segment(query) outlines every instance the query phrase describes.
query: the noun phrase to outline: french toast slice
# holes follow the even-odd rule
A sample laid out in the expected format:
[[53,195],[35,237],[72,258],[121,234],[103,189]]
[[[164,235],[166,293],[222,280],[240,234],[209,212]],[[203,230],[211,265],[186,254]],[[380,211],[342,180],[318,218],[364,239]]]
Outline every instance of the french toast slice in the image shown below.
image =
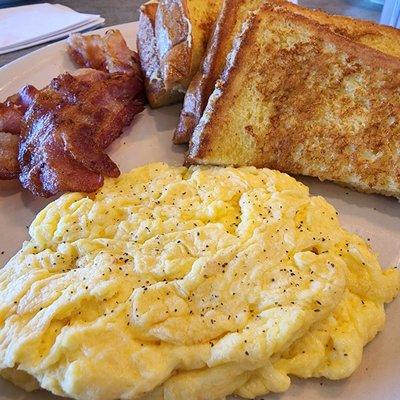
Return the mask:
[[224,70],[193,133],[185,164],[202,164],[268,167],[289,173],[313,176],[323,180],[331,180],[362,191],[400,197],[400,59],[373,49],[334,32],[329,28],[301,15],[265,3],[244,23],[243,30],[235,40]]
[[139,54],[146,81],[146,91],[148,95],[150,106],[155,107],[174,103],[182,99],[187,88],[193,76],[198,69],[205,50],[214,23],[223,0],[158,0],[160,1],[146,3],[141,7],[141,11],[138,38],[138,46]]
[[[239,33],[243,23],[249,12],[257,9],[267,1],[259,0],[225,0],[209,41],[208,48],[199,70],[193,78],[186,93],[178,125],[175,131],[173,140],[175,144],[185,143],[189,141],[195,127],[199,121],[217,80],[222,72],[234,38]],[[269,0],[268,3],[272,6],[285,9],[310,18],[328,27],[335,32],[344,36],[390,55],[400,57],[400,30],[371,22],[359,20],[348,17],[328,14],[322,11],[304,8],[284,0]]]
[[195,127],[199,121],[207,103],[208,99],[214,88],[215,84],[225,65],[227,56],[232,46],[233,39],[239,32],[243,22],[249,11],[256,10],[265,1],[261,0],[225,0],[215,23],[213,31],[209,40],[207,49],[198,71],[194,76],[186,92],[182,109],[177,127],[174,132],[173,141],[176,144],[188,143]]
[[155,108],[181,101],[183,97],[183,93],[176,90],[166,90],[161,74],[161,70],[160,61],[158,55],[155,33],[155,19],[158,6],[158,1],[143,4],[140,9],[139,28],[137,38],[137,45],[141,67],[144,74],[146,96],[151,107]]

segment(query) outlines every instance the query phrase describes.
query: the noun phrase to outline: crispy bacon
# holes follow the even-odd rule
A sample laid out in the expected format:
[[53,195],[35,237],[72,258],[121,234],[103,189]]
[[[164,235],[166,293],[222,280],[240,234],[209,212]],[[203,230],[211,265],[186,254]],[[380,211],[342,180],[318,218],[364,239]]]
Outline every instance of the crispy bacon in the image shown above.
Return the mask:
[[19,143],[20,139],[18,135],[15,135],[11,133],[4,132],[0,132],[0,179],[6,180],[7,179],[14,179],[18,177],[19,171],[19,166],[17,158],[18,156]]
[[71,34],[68,40],[68,51],[71,57],[78,66],[92,68],[103,71],[112,73],[116,72],[121,73],[132,73],[138,77],[142,75],[140,67],[139,58],[136,52],[129,49],[120,31],[116,30],[109,30],[103,37],[97,34],[91,35],[84,35],[77,33]]
[[0,179],[14,179],[18,177],[19,171],[19,165],[17,159],[21,128],[21,121],[26,110],[31,103],[37,91],[37,89],[29,85],[24,87],[16,94],[8,98],[4,103],[0,103]]
[[20,133],[20,125],[23,114],[21,111],[14,107],[10,107],[3,103],[0,103],[0,131],[9,133],[17,135]]
[[13,134],[17,135],[20,134],[20,128],[21,120],[26,110],[31,103],[37,91],[37,89],[30,85],[26,85],[18,93],[13,95],[6,99],[5,103],[0,103],[0,132],[4,132]]
[[74,76],[67,73],[53,79],[49,86],[38,92],[25,114],[22,124],[22,137],[18,157],[21,170],[19,178],[22,185],[34,194],[47,197],[62,191],[78,191],[91,192],[101,187],[103,183],[103,176],[116,177],[120,172],[115,163],[102,151],[121,134],[124,127],[130,124],[134,116],[143,110],[143,103],[135,98],[142,90],[142,82],[132,74],[110,74],[90,69],[81,70]]
[[129,49],[123,37],[119,31],[110,30],[104,36],[72,34],[70,38],[68,51],[73,60],[80,66],[94,69],[81,69],[72,74],[63,74],[56,78],[44,89],[38,90],[32,86],[26,86],[18,93],[0,104],[0,179],[11,179],[19,176],[21,184],[35,194],[48,197],[62,191],[79,191],[90,192],[98,189],[103,183],[104,176],[115,177],[119,175],[119,169],[103,151],[121,134],[124,127],[130,124],[134,116],[143,110],[143,80],[137,53]]

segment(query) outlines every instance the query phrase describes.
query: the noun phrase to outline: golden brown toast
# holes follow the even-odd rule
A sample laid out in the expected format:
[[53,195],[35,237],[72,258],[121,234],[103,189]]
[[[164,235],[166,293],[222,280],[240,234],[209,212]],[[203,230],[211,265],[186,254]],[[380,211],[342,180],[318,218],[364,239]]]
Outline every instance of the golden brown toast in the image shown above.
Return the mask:
[[146,85],[149,102],[152,107],[157,107],[177,102],[182,99],[191,79],[197,70],[206,48],[207,43],[214,22],[221,6],[222,0],[158,0],[160,1],[147,3],[141,7],[141,12],[138,36],[138,44],[139,54],[146,79]]
[[240,30],[241,26],[249,11],[258,9],[264,0],[225,0],[215,23],[213,31],[208,44],[207,50],[198,71],[194,76],[189,86],[185,95],[184,102],[177,128],[174,133],[173,142],[176,144],[187,143],[205,108],[209,97],[213,90],[216,82],[224,67],[226,62],[226,57],[231,48],[233,39]]
[[[186,93],[178,125],[174,134],[174,143],[179,144],[188,142],[195,127],[199,121],[207,103],[209,97],[225,65],[227,55],[231,48],[234,37],[239,33],[243,22],[250,11],[254,11],[262,4],[266,2],[262,0],[225,0],[210,39],[207,51],[199,70],[194,77]],[[342,35],[388,54],[400,57],[400,30],[370,22],[358,20],[343,16],[330,15],[318,10],[313,10],[295,5],[284,0],[269,0],[268,3],[272,6],[285,9],[297,13],[315,20],[321,24],[326,25],[335,32]]]
[[246,21],[242,32],[235,41],[225,69],[217,83],[199,123],[193,132],[186,163],[267,167],[290,173],[308,175],[345,184],[358,190],[400,197],[400,59],[381,52],[337,34],[327,27],[301,15],[265,4]]
[[155,33],[155,19],[158,6],[158,2],[149,2],[142,5],[140,9],[139,28],[137,39],[137,45],[141,66],[144,73],[146,95],[151,107],[155,108],[181,101],[184,95],[182,92],[175,90],[166,90],[161,74],[161,68],[157,48]]

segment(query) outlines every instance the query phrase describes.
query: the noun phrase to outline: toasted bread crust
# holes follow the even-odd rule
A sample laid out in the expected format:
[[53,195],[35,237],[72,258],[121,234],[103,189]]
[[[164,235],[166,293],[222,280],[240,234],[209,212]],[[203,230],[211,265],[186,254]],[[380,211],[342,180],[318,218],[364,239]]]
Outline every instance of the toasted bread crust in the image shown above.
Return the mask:
[[174,133],[173,142],[176,144],[187,143],[205,108],[209,97],[213,91],[215,83],[225,64],[225,58],[231,46],[234,33],[234,28],[237,20],[240,7],[255,8],[261,4],[263,0],[225,0],[214,26],[207,48],[204,58],[198,71],[194,76],[185,95],[184,102],[178,125]]
[[158,57],[157,47],[155,35],[155,21],[158,4],[157,2],[150,2],[141,6],[140,10],[139,29],[137,37],[137,46],[141,65],[145,78],[145,86],[147,98],[151,107],[156,108],[180,101],[183,97],[183,93],[166,89],[161,74],[161,70],[160,61]]
[[190,74],[192,52],[190,24],[186,1],[178,0],[160,0],[156,16],[155,29],[155,33],[164,83],[167,90],[175,90],[178,88],[184,90],[184,82]]
[[217,79],[222,71],[226,61],[226,57],[231,47],[233,39],[238,30],[234,28],[240,17],[240,11],[249,11],[257,9],[263,2],[263,0],[225,0],[215,24],[213,31],[208,44],[207,50],[199,70],[195,75],[192,80],[185,95],[184,102],[179,121],[173,137],[173,143],[178,144],[187,143],[200,119],[205,108],[209,97],[213,91]]
[[157,2],[147,3],[141,7],[138,41],[139,54],[143,59],[141,63],[146,77],[146,89],[149,99],[150,105],[154,107],[174,103],[181,100],[193,76],[197,71],[209,37],[211,26],[214,22],[220,7],[222,0],[160,0]]
[[313,19],[326,26],[335,32],[388,54],[400,57],[400,30],[371,22],[358,20],[343,16],[329,15],[322,11],[308,9],[283,0],[241,0],[225,0],[224,4],[209,43],[206,55],[198,72],[194,77],[186,93],[183,107],[177,129],[174,134],[174,144],[185,143],[189,141],[195,127],[199,121],[216,82],[222,72],[227,55],[232,45],[233,39],[238,32],[244,14],[243,10],[253,11],[263,3],[268,3],[274,7],[280,7]]
[[379,24],[372,21],[356,19],[348,16],[328,14],[321,10],[315,9],[309,9],[284,0],[266,0],[272,5],[278,7],[282,7],[286,10],[293,12],[312,19],[316,21],[320,24],[330,28],[334,32],[341,35],[385,53],[396,57],[400,57],[400,30],[389,26]]
[[400,59],[383,53],[334,33],[329,28],[300,15],[266,4],[248,21],[242,34],[234,44],[226,67],[193,134],[186,163],[225,165],[249,165],[272,168],[291,173],[314,176],[322,180],[332,180],[362,191],[400,197]]

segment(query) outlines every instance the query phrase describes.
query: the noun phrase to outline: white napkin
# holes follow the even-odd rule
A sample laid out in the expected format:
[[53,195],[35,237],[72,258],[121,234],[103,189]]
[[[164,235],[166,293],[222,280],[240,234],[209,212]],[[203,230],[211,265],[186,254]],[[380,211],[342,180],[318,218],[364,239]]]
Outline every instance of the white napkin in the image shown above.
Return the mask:
[[97,15],[85,14],[79,13],[67,7],[57,4],[53,5],[46,3],[38,4],[0,9],[0,54],[4,54],[13,51],[68,36],[69,33],[80,31],[100,25],[104,23],[104,19]]

